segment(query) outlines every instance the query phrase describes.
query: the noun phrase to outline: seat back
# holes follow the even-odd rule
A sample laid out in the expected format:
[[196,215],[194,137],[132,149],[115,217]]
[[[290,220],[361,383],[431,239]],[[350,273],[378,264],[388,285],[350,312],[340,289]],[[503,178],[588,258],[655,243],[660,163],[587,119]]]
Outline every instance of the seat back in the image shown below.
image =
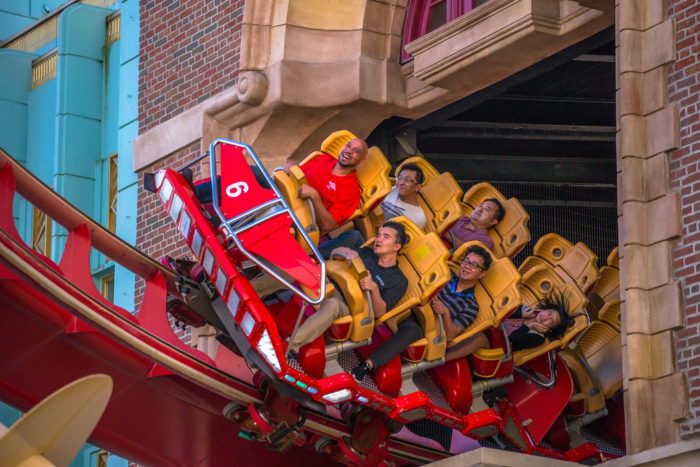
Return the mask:
[[[546,338],[544,343],[540,346],[529,349],[519,350],[513,353],[513,361],[515,366],[519,366],[549,351],[563,349],[575,338],[589,326],[590,322],[588,317],[585,311],[585,307],[588,301],[586,297],[576,284],[570,282],[564,284],[559,287],[559,292],[564,294],[568,298],[569,308],[569,314],[573,316],[578,314],[570,323],[562,338],[553,340]],[[528,306],[535,306],[537,301],[535,296],[535,300],[530,302],[523,300]],[[523,275],[523,282],[530,279],[525,275]],[[550,277],[554,278],[554,274],[550,273]]]
[[[272,177],[275,184],[281,194],[287,202],[302,226],[306,231],[312,241],[318,246],[320,236],[320,232],[315,222],[313,209],[308,200],[303,199],[298,195],[299,186],[306,183],[306,178],[304,174],[298,166],[291,166],[289,175],[281,170],[274,171]],[[304,240],[300,232],[296,232],[296,238],[302,245],[309,254],[310,249]]]
[[[576,283],[584,293],[588,294],[596,284],[600,274],[596,265],[597,257],[586,245],[580,242],[575,245],[557,234],[551,233],[539,239],[533,250],[533,256],[538,257],[550,265],[565,282],[572,281]],[[522,275],[535,265],[542,263],[538,260],[532,260],[530,256],[521,265],[519,269]]]
[[327,334],[331,339],[342,341],[348,339],[357,342],[367,339],[371,336],[374,328],[374,320],[370,318],[369,305],[364,294],[359,286],[359,280],[367,274],[366,269],[360,258],[356,256],[349,266],[346,260],[330,260],[326,262],[326,273],[340,291],[350,311],[350,315],[336,319]]
[[529,242],[531,237],[527,224],[530,217],[516,198],[507,199],[500,191],[487,182],[483,182],[474,185],[467,191],[462,199],[463,211],[464,215],[471,215],[474,209],[487,199],[492,198],[498,199],[504,207],[505,214],[503,219],[487,231],[494,242],[494,254],[499,257],[506,256],[512,258]]
[[[582,416],[588,413],[592,413],[605,408],[605,397],[598,380],[594,373],[590,371],[580,350],[577,346],[575,349],[567,348],[559,353],[569,369],[576,388],[572,396],[568,406],[568,412],[576,416]],[[587,332],[596,324],[594,322]]]
[[606,398],[611,397],[622,385],[622,365],[620,319],[620,299],[615,299],[600,310],[599,320],[594,321],[578,342],[578,346],[600,383],[601,387]]
[[608,257],[607,260],[607,265],[614,268],[619,270],[619,247],[615,247],[611,252]]
[[406,159],[399,165],[397,167],[394,172],[394,177],[397,177],[404,165],[409,163],[413,163],[417,165],[422,171],[424,176],[423,186],[429,185],[433,179],[437,178],[441,173],[433,166],[427,160],[420,156],[415,156]]
[[435,232],[441,236],[462,214],[462,207],[460,201],[463,192],[454,178],[449,172],[441,173],[421,156],[414,156],[403,161],[396,169],[393,175],[398,176],[403,166],[409,163],[414,163],[423,170],[424,180],[419,195],[419,204],[425,213],[427,222],[425,232]]
[[[448,343],[449,348],[485,329],[496,326],[523,302],[519,286],[521,279],[520,275],[509,258],[494,258],[492,263],[486,275],[480,279],[475,288],[475,295],[480,308],[476,319],[470,326]],[[450,269],[458,275],[460,265],[467,249],[473,245],[479,245],[491,252],[478,241],[472,241],[461,245],[455,253],[449,263]]]
[[376,146],[369,148],[367,157],[360,165],[357,170],[356,174],[361,191],[361,216],[368,216],[371,211],[378,206],[382,199],[390,192],[392,187],[389,177],[391,166],[381,150]]
[[426,214],[427,221],[425,230],[428,232],[435,232],[440,236],[462,216],[462,207],[459,201],[463,192],[454,178],[450,173],[446,172],[433,178],[430,183],[423,186],[419,192],[419,203]]

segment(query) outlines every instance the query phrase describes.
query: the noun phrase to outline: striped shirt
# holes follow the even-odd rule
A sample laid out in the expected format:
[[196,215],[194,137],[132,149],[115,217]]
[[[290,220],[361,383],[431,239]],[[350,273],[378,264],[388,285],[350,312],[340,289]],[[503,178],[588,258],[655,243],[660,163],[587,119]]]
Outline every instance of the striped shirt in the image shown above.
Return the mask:
[[436,298],[443,302],[449,311],[453,322],[464,329],[473,323],[477,316],[479,308],[474,292],[473,288],[466,289],[461,292],[456,291],[458,277],[453,273],[451,279],[438,293]]

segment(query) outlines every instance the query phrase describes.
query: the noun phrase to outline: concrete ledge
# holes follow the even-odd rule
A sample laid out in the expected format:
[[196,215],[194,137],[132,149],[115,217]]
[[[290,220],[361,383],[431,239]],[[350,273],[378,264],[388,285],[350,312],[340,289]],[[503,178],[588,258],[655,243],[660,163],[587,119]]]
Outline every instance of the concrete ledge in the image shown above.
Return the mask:
[[670,467],[694,467],[698,465],[698,459],[700,459],[700,440],[696,439],[697,440],[683,441],[668,445],[643,451],[636,454],[626,456],[622,458],[608,461],[603,464],[607,467],[647,466]]
[[475,450],[429,464],[430,466],[449,467],[495,466],[514,467],[567,467],[580,466],[580,464],[531,455],[488,448],[481,448]]

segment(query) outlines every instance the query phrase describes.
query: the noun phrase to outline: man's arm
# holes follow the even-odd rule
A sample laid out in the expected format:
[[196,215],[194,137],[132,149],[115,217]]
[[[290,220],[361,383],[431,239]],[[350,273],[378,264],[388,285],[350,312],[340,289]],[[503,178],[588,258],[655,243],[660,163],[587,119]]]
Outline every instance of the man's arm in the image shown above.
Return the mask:
[[305,184],[299,187],[299,194],[301,198],[310,199],[313,205],[315,211],[317,224],[323,234],[336,228],[338,224],[329,211],[325,207],[318,191],[309,185]]
[[360,287],[363,291],[368,290],[370,291],[370,297],[375,317],[375,319],[380,317],[387,312],[386,304],[381,296],[379,288],[375,281],[374,281],[370,275],[368,275],[360,280]]
[[442,316],[443,318],[443,323],[447,340],[449,341],[453,339],[463,331],[462,326],[454,322],[448,308],[441,300],[434,298],[431,303],[434,312]]

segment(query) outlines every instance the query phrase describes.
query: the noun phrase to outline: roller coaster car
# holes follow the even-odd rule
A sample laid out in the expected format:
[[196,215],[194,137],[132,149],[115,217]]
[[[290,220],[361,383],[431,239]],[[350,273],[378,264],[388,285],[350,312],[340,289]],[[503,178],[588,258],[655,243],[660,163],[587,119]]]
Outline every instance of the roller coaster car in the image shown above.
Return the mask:
[[[260,414],[273,413],[272,407],[285,407],[283,415],[288,416],[299,404],[321,412],[325,406],[348,402],[396,425],[426,418],[477,439],[503,433],[525,452],[578,461],[596,453],[590,445],[562,452],[537,445],[571,398],[571,377],[565,365],[552,351],[522,363],[522,374],[511,375],[510,351],[507,340],[497,327],[501,320],[521,302],[517,287],[519,277],[508,258],[496,261],[491,272],[477,289],[477,297],[482,307],[477,320],[467,331],[484,330],[490,337],[495,349],[478,352],[472,359],[477,377],[472,381],[470,366],[466,358],[442,366],[445,348],[455,344],[446,342],[441,322],[428,306],[429,300],[449,278],[446,250],[436,233],[425,234],[405,219],[409,240],[400,253],[399,265],[410,283],[408,291],[395,308],[376,320],[356,282],[364,272],[361,264],[342,261],[322,261],[314,242],[272,178],[263,170],[267,187],[258,183],[245,155],[258,167],[263,166],[248,145],[226,140],[216,140],[210,145],[211,188],[217,228],[206,218],[189,182],[177,171],[165,170],[145,178],[145,185],[157,193],[205,273],[210,293],[207,308],[196,306],[197,313],[219,330],[221,343],[243,356],[249,364],[261,370],[255,378],[270,380],[264,388],[269,407],[230,408],[230,415],[285,447],[298,439],[302,418],[280,416],[277,426]],[[404,365],[398,356],[360,384],[347,371],[384,339],[413,309],[426,334],[404,352]],[[322,337],[300,349],[298,360],[287,355],[286,337],[293,333],[305,315],[336,289],[342,290],[352,314],[336,321],[327,333],[330,344]],[[261,299],[254,288],[251,264],[280,283],[288,291]],[[373,457],[352,457],[359,443],[354,439],[340,446],[349,462],[362,463]],[[544,395],[534,373],[558,381]],[[507,385],[508,398],[483,396],[493,387]],[[384,428],[373,427],[379,439],[391,433]],[[217,178],[218,158],[222,175]],[[325,283],[328,275],[336,285]],[[372,450],[386,445],[380,441]],[[196,293],[200,299],[209,293]]]

